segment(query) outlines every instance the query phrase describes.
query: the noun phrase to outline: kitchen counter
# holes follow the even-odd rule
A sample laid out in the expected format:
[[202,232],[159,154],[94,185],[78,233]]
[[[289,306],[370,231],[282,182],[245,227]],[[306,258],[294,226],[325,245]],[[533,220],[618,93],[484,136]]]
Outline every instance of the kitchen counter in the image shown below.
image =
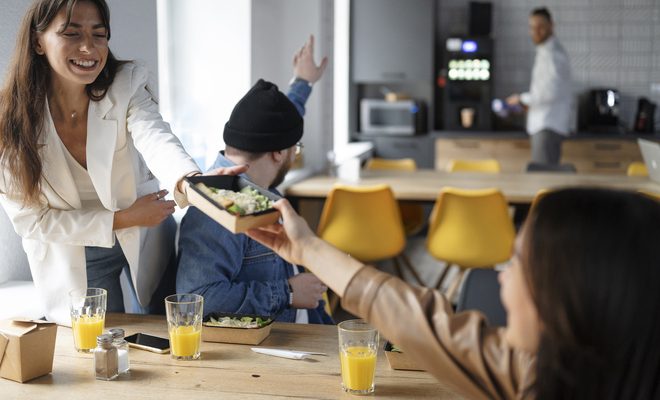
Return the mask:
[[[518,139],[523,139],[528,137],[527,133],[523,131],[466,131],[442,130],[440,131],[433,131],[429,133],[433,138],[440,139]],[[635,140],[639,138],[654,140],[660,140],[660,133],[652,134],[647,134],[629,133],[625,134],[611,133],[599,133],[584,131],[568,137],[567,140],[596,139],[611,140]]]

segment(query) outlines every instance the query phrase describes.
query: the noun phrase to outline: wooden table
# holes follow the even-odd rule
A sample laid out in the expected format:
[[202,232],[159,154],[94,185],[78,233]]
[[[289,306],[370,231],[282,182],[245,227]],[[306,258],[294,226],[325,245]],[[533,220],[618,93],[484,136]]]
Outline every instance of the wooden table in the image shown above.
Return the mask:
[[616,189],[639,190],[660,194],[660,184],[651,181],[646,177],[630,177],[623,175],[542,173],[505,173],[495,174],[446,172],[434,170],[420,170],[412,172],[398,171],[372,171],[362,170],[359,182],[343,181],[334,177],[316,176],[303,180],[288,187],[285,192],[287,197],[302,199],[320,199],[325,198],[335,183],[341,183],[349,185],[366,186],[380,184],[390,185],[397,199],[430,202],[434,202],[443,187],[471,188],[499,188],[510,203],[530,203],[539,190],[559,187],[592,186]]
[[[331,326],[275,323],[269,336],[258,346],[326,352],[328,356],[315,356],[307,360],[292,360],[257,354],[251,351],[250,346],[202,342],[201,359],[194,361],[173,361],[169,354],[162,355],[134,349],[129,350],[131,374],[109,382],[95,380],[92,356],[74,351],[71,328],[58,327],[53,373],[23,384],[0,379],[0,396],[1,400],[18,399],[96,400],[105,399],[177,399],[222,399],[229,398],[248,399],[279,398],[357,399],[341,390],[340,366],[337,347],[337,327]],[[391,399],[455,399],[459,398],[425,372],[391,370],[380,346],[376,372],[376,398]],[[107,317],[106,327],[123,327],[127,334],[141,332],[167,337],[165,317],[117,314]]]

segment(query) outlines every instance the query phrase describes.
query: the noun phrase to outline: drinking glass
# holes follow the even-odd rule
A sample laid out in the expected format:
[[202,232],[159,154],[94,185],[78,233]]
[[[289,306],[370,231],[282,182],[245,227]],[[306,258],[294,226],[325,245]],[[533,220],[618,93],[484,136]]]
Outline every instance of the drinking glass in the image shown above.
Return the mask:
[[377,353],[379,338],[378,331],[363,320],[347,320],[338,325],[339,348],[341,367],[342,385],[343,391],[353,394],[369,394],[374,392],[375,388],[374,381]]
[[92,353],[96,345],[97,337],[103,333],[107,301],[107,290],[100,288],[89,288],[85,289],[73,290],[69,292],[70,306],[70,311],[74,341],[74,345],[77,351],[84,353]]
[[200,358],[201,331],[202,327],[203,307],[203,297],[195,294],[174,294],[165,298],[166,311],[170,341],[170,347],[172,358],[180,360],[194,360]]

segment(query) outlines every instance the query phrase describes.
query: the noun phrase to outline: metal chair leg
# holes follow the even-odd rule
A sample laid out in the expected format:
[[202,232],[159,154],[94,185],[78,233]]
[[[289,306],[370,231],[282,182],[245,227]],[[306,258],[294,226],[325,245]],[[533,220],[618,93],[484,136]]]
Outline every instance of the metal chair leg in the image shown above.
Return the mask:
[[441,274],[435,286],[434,286],[436,290],[440,290],[441,285],[446,277],[448,273],[451,268],[452,264],[448,263],[447,264],[445,268]]
[[400,255],[401,259],[403,260],[403,264],[406,269],[412,274],[414,278],[421,286],[425,286],[424,283],[417,272],[412,264],[406,255],[402,252]]
[[405,279],[401,269],[400,265],[396,256],[392,258],[392,260],[394,264],[395,270],[397,275],[400,279],[405,281]]
[[447,299],[450,303],[455,304],[453,300],[456,295],[456,294],[461,283],[465,272],[465,269],[461,268],[454,281],[448,289],[446,296]]

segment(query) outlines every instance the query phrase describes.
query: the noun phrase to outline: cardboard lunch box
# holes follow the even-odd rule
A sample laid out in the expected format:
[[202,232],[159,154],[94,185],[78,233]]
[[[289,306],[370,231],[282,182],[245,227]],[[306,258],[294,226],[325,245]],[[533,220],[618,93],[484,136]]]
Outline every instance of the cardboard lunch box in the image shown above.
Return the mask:
[[21,319],[0,321],[0,377],[23,383],[30,380],[50,373],[52,369],[57,329],[56,323],[46,321]]
[[255,227],[272,224],[278,221],[280,217],[280,212],[273,208],[247,215],[241,216],[237,216],[227,211],[221,204],[217,203],[195,186],[198,183],[203,183],[208,186],[220,189],[239,191],[246,186],[250,186],[274,202],[282,198],[281,197],[269,191],[258,186],[244,178],[237,176],[231,176],[222,175],[218,176],[197,176],[185,178],[190,185],[187,191],[188,202],[193,205],[227,229],[233,233],[241,233]]
[[425,370],[416,364],[414,360],[405,353],[401,351],[393,351],[393,346],[388,340],[385,344],[384,349],[385,355],[391,368],[397,370],[404,370],[421,371]]
[[272,325],[272,320],[266,325],[259,328],[222,327],[207,326],[205,323],[210,320],[210,315],[215,318],[224,317],[237,317],[239,318],[248,316],[254,318],[259,317],[265,320],[270,317],[251,315],[225,314],[211,314],[205,317],[202,326],[202,340],[206,342],[217,342],[237,344],[259,345],[270,333]]

